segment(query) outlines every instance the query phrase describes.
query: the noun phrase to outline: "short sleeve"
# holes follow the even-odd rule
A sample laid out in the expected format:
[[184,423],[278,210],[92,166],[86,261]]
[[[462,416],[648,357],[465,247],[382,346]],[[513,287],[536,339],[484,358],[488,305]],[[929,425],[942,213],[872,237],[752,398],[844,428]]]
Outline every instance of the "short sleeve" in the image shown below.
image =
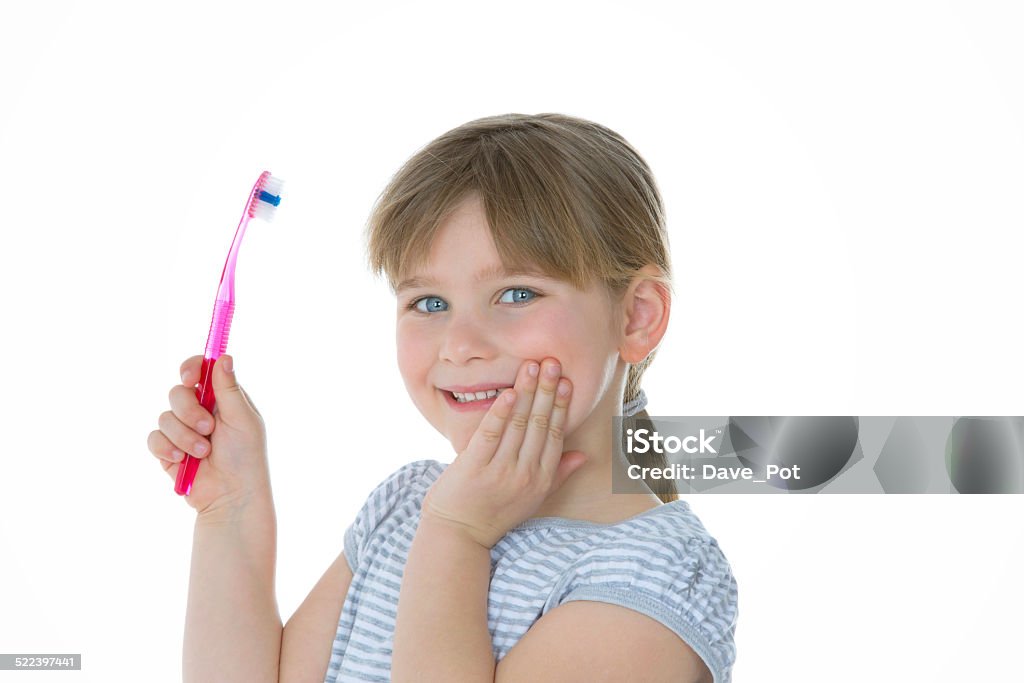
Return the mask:
[[599,601],[630,608],[653,618],[674,632],[704,660],[714,677],[714,683],[729,683],[736,654],[734,639],[738,613],[738,588],[727,559],[712,537],[692,537],[676,539],[641,535],[616,539],[585,552],[577,567],[576,577],[559,604],[575,600]]
[[354,574],[369,540],[377,528],[409,497],[423,493],[433,481],[425,482],[423,476],[432,471],[442,472],[443,466],[432,460],[421,460],[404,465],[394,472],[372,490],[351,524],[344,533],[344,552],[350,568]]

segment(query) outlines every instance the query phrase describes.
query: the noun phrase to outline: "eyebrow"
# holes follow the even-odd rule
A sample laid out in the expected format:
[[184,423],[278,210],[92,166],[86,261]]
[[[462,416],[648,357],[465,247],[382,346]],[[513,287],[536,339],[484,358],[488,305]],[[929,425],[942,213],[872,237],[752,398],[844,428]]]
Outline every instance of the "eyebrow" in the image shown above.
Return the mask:
[[[541,271],[530,268],[516,268],[506,269],[503,265],[499,264],[481,270],[473,276],[475,284],[489,280],[499,279],[523,275],[541,277],[546,277]],[[411,288],[430,286],[434,287],[442,285],[436,278],[425,276],[417,276],[403,280],[395,289],[395,293]]]

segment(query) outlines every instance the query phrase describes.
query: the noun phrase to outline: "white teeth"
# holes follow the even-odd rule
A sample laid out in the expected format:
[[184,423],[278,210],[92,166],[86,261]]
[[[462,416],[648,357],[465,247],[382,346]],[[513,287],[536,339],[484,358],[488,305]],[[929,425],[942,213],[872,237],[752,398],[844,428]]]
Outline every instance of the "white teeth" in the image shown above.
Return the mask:
[[493,398],[505,390],[504,389],[490,390],[484,392],[466,393],[451,392],[455,397],[458,402],[462,403]]

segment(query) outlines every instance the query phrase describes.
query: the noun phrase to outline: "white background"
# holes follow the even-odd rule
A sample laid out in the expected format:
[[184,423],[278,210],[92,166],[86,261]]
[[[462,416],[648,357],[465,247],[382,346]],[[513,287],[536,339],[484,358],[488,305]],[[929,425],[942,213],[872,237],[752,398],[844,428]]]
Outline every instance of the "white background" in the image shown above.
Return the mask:
[[[652,165],[667,204],[678,293],[668,334],[644,382],[653,415],[1024,415],[1020,281],[1024,168],[1024,18],[1016,2],[857,2],[853,3],[457,2],[358,4],[55,2],[11,5],[0,22],[0,282],[3,300],[0,506],[0,652],[83,653],[83,672],[33,675],[37,680],[179,680],[193,514],[145,446],[184,358],[202,352],[222,264],[251,183],[264,168],[287,181],[274,223],[252,222],[238,263],[238,304],[230,345],[238,376],[267,420],[279,524],[278,601],[285,621],[341,550],[342,534],[372,487],[405,462],[426,458],[451,462],[451,447],[416,411],[402,385],[394,354],[394,300],[364,266],[362,231],[374,199],[401,163],[435,136],[475,117],[510,112],[562,112],[598,121],[622,133]],[[705,496],[690,502],[730,559],[740,587],[737,681],[1006,681],[1019,675],[1020,615],[1024,607],[1023,496]]]

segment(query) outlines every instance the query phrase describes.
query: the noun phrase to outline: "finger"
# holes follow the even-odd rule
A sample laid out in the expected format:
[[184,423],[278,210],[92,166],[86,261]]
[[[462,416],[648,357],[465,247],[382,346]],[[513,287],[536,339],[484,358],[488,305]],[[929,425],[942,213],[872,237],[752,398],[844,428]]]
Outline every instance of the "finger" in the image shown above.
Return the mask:
[[201,368],[204,357],[203,355],[197,355],[189,358],[182,363],[179,370],[183,385],[193,387],[199,382]]
[[236,375],[233,357],[228,354],[222,354],[215,363],[212,375],[213,379],[213,386],[216,398],[216,406],[217,414],[223,422],[237,426],[244,424],[251,419],[251,415],[256,412],[254,407],[243,392]]
[[178,419],[197,433],[203,435],[208,435],[212,432],[215,422],[211,413],[201,406],[196,395],[196,390],[192,387],[177,385],[169,391],[169,401],[173,412]]
[[147,446],[151,453],[158,458],[166,471],[169,471],[173,466],[184,458],[184,453],[175,447],[160,430],[154,430],[150,434],[147,440]]
[[539,466],[540,455],[548,438],[551,413],[554,402],[555,390],[561,371],[559,363],[555,359],[547,358],[541,365],[537,388],[530,411],[528,424],[523,443],[519,451],[519,465],[535,472]]
[[210,453],[210,445],[209,441],[181,422],[174,413],[167,411],[160,415],[158,422],[160,430],[169,441],[178,449],[197,458],[202,458]]
[[483,419],[471,438],[467,448],[459,457],[467,458],[482,466],[488,464],[494,456],[506,427],[508,419],[516,399],[516,393],[514,389],[509,389],[500,393],[485,414]]
[[539,469],[544,474],[548,481],[553,481],[563,455],[564,433],[571,393],[571,383],[568,379],[563,377],[558,381],[548,429],[548,436],[540,456]]
[[537,388],[537,376],[531,372],[539,373],[540,365],[537,361],[527,360],[520,368],[513,388],[515,392],[515,402],[504,433],[497,447],[497,451],[492,460],[497,463],[509,465],[515,465],[519,457],[519,452],[522,445],[529,422],[530,411]]

